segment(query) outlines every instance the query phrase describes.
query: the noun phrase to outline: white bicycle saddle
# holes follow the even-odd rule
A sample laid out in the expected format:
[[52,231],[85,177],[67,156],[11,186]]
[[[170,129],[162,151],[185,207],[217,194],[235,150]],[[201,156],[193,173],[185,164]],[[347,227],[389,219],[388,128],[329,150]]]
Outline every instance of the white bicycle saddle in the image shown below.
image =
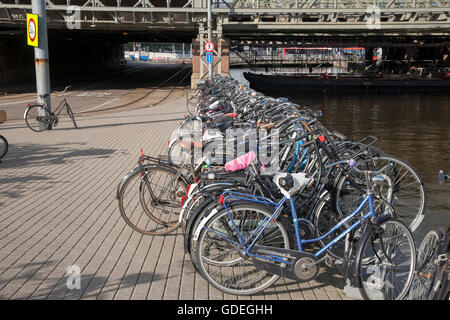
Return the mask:
[[301,189],[305,187],[312,179],[306,175],[308,174],[302,173],[277,173],[273,178],[273,180],[284,196],[289,199],[297,192]]

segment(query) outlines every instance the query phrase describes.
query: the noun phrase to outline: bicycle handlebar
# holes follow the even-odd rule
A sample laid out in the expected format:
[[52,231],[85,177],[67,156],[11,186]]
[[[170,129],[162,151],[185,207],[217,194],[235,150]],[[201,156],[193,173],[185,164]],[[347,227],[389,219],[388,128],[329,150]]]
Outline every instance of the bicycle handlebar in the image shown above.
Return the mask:
[[373,174],[377,175],[384,171],[388,171],[394,166],[390,163],[377,171],[370,170],[358,169],[356,166],[357,163],[355,159],[351,158],[352,159],[345,160],[341,160],[330,164],[325,167],[328,168],[336,165],[345,163],[349,165],[352,169],[359,173],[364,174]]
[[364,174],[373,174],[377,175],[384,171],[390,171],[390,170],[393,166],[392,162],[388,164],[382,168],[376,171],[370,170],[362,170],[357,168],[356,166],[356,162],[354,159],[350,159],[349,162],[349,166],[355,170],[356,172]]
[[438,176],[439,184],[443,184],[444,181],[449,179],[449,175],[445,174],[444,174],[443,170],[440,170],[438,174]]
[[69,86],[67,86],[63,89],[65,90],[59,91],[55,91],[55,93],[64,93],[70,88],[71,88],[70,84]]

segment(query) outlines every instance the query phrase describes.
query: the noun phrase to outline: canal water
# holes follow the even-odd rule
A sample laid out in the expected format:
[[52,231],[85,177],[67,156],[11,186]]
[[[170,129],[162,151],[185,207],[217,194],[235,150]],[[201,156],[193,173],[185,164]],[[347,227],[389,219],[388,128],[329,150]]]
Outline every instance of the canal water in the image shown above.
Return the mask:
[[[438,170],[443,169],[445,173],[450,173],[450,92],[438,93],[395,93],[386,94],[362,92],[347,93],[321,92],[294,92],[288,96],[291,101],[303,106],[309,106],[313,109],[317,109],[323,111],[323,116],[321,120],[328,128],[337,130],[356,140],[372,134],[378,138],[376,145],[388,153],[398,157],[407,162],[415,169],[425,185],[426,199],[425,217],[417,232],[417,239],[421,238],[425,232],[442,226],[446,227],[450,225],[450,180],[441,185],[438,182]],[[231,69],[231,76],[244,83],[248,83],[241,74],[247,69]],[[270,92],[263,93],[270,96]]]

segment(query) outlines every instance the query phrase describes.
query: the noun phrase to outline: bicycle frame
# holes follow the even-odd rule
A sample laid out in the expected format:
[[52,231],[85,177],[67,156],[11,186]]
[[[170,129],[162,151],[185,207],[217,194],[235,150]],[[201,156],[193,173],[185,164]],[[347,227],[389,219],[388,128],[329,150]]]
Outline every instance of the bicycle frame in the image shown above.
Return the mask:
[[[201,163],[196,166],[193,170],[191,166],[191,173],[186,177],[181,173],[186,164],[183,164],[179,167],[174,166],[169,163],[153,157],[147,156],[142,155],[139,159],[138,163],[140,171],[142,176],[140,184],[140,188],[142,187],[142,183],[145,183],[150,194],[151,199],[154,203],[159,204],[161,198],[174,181],[178,181],[179,177],[186,181],[190,181],[191,179],[195,179],[195,174],[199,169],[201,167]],[[148,161],[159,164],[162,163],[172,168],[177,171],[175,176],[170,183],[166,185],[164,189],[161,192],[159,197],[155,197],[155,195],[153,191],[145,169],[144,161]],[[122,184],[119,184],[118,191],[120,186]],[[191,175],[194,175],[192,178]]]
[[[50,110],[49,107],[45,101],[44,104],[40,105],[42,108],[46,110],[49,115],[48,117],[40,114],[39,121],[50,123],[48,124],[53,125],[56,121],[55,117],[59,117],[58,116],[66,106],[66,110],[68,105],[66,98],[64,97],[62,101],[59,104],[57,108],[53,111]],[[27,109],[25,110],[24,117],[25,119],[26,113],[31,106],[34,106],[29,104]]]
[[64,97],[61,102],[60,102],[58,106],[53,113],[54,114],[57,116],[59,116],[59,115],[62,111],[67,105],[68,104],[66,98]]
[[[225,197],[223,203],[235,231],[238,236],[239,243],[237,243],[221,233],[201,225],[198,227],[203,227],[230,242],[236,246],[245,250],[245,254],[251,257],[259,258],[281,263],[291,264],[285,258],[272,255],[270,257],[253,254],[251,251],[259,238],[270,222],[277,218],[288,198],[284,197],[276,203],[267,198],[234,192],[232,191],[227,191],[222,194]],[[267,204],[275,207],[275,211],[270,217],[266,217],[252,232],[246,239],[253,239],[249,245],[247,240],[243,239],[230,213],[226,204],[226,200],[231,198],[257,203]],[[364,199],[356,210],[344,218],[324,235],[318,238],[302,240],[299,232],[297,216],[293,197],[289,199],[297,244],[299,252],[303,252],[302,248],[302,244],[312,243],[320,241],[329,236],[362,211],[365,206],[369,205],[369,212],[333,239],[313,255],[317,257],[321,255],[349,233],[361,225],[362,221],[375,217],[375,213],[373,205],[373,198],[372,193],[368,192]]]

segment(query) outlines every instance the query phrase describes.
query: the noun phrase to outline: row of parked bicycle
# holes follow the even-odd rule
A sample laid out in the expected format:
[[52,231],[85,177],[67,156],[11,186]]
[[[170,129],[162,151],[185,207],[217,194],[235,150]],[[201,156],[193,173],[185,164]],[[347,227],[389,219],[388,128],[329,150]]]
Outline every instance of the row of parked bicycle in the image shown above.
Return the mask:
[[[119,208],[124,219],[134,229],[147,235],[164,235],[182,227],[185,249],[197,271],[212,285],[227,293],[241,295],[255,294],[271,286],[280,276],[299,281],[309,281],[318,275],[321,261],[329,267],[339,264],[347,277],[351,277],[364,299],[413,299],[436,298],[428,289],[433,278],[423,264],[428,257],[419,262],[426,249],[417,254],[412,232],[418,228],[424,216],[425,194],[423,183],[414,169],[404,161],[375,147],[376,138],[372,136],[356,141],[326,127],[320,122],[321,112],[297,105],[284,98],[271,98],[258,93],[232,79],[216,75],[212,79],[201,83],[187,95],[187,116],[171,137],[167,154],[154,157],[140,153],[137,166],[124,176],[117,189]],[[448,241],[444,233],[430,248],[438,242],[448,255]],[[441,297],[448,296],[448,286],[439,287]],[[436,249],[433,254],[439,253],[442,261],[444,256]]]

